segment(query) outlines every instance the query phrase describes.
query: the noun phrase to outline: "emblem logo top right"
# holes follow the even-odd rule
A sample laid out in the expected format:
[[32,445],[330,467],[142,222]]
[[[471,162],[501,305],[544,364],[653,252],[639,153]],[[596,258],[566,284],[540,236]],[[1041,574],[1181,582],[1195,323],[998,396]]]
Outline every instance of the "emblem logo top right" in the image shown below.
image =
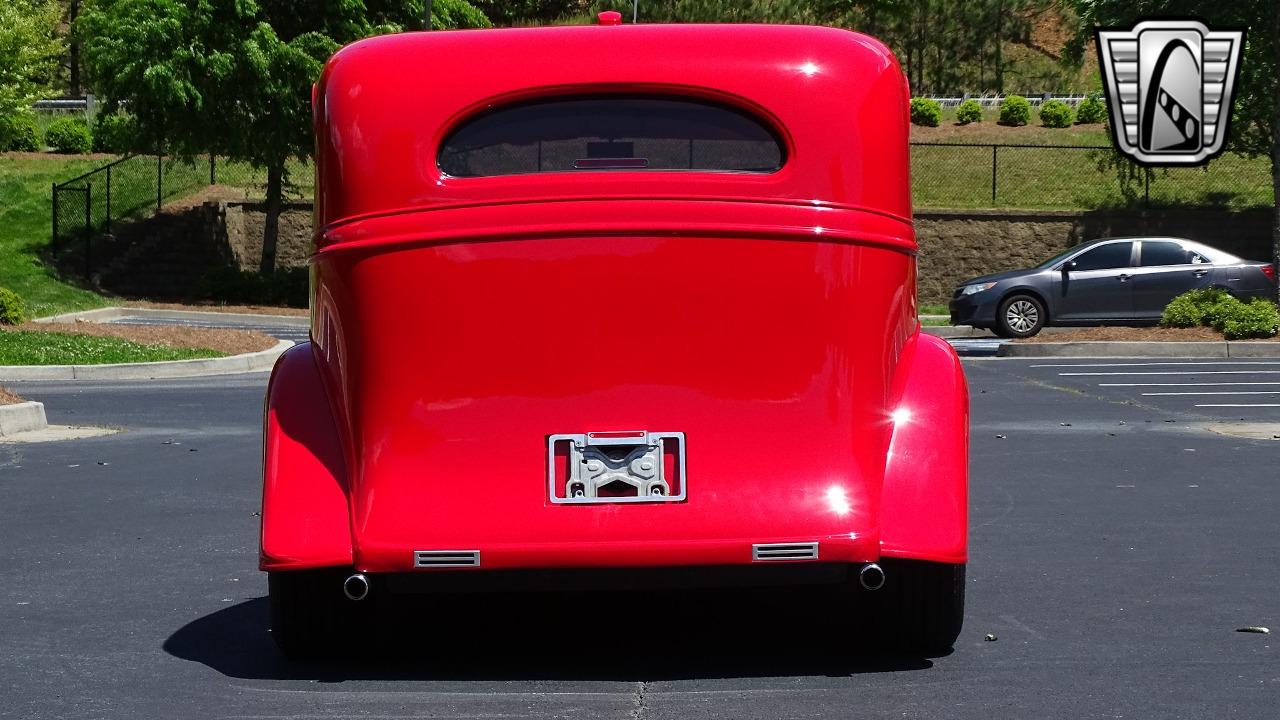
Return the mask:
[[1142,165],[1159,166],[1199,165],[1220,154],[1224,148],[1244,36],[1244,30],[1213,31],[1197,20],[1143,20],[1128,30],[1105,28],[1096,31],[1096,41],[1109,110],[1113,137],[1118,149]]

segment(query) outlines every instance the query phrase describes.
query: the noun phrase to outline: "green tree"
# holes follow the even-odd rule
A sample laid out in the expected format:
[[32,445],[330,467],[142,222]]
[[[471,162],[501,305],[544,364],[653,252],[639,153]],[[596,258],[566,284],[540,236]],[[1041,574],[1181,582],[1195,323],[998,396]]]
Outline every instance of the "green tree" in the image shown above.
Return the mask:
[[[221,154],[266,169],[266,216],[260,269],[265,273],[274,271],[279,216],[289,179],[286,162],[292,158],[305,159],[313,152],[309,92],[325,61],[340,45],[375,33],[422,28],[422,0],[94,0],[81,13],[76,26],[84,61],[98,91],[107,97],[107,112],[125,104],[138,123],[140,145],[188,158],[205,153]],[[463,0],[435,0],[433,17],[464,26],[486,26],[488,19]]]
[[63,48],[62,42],[57,33],[60,11],[56,3],[50,0],[4,0],[0,5],[0,118],[27,113],[32,103],[48,91],[56,74],[58,59]]
[[1280,186],[1280,5],[1273,0],[1237,0],[1227,3],[1204,0],[1075,0],[1081,21],[1078,34],[1072,44],[1077,59],[1093,51],[1095,26],[1127,27],[1146,16],[1191,16],[1203,18],[1210,27],[1242,27],[1247,29],[1227,146],[1228,150],[1248,157],[1267,156],[1271,159],[1274,206],[1272,237],[1273,262],[1280,266],[1280,195],[1275,192]]

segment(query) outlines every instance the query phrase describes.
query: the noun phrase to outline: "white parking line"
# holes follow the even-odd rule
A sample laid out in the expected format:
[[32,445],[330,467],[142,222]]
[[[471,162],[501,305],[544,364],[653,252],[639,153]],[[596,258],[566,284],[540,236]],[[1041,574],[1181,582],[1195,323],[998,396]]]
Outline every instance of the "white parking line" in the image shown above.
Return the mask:
[[1192,375],[1247,374],[1280,374],[1280,370],[1218,370],[1216,371],[1179,371],[1157,372],[1074,372],[1058,373],[1059,376],[1114,376],[1133,375],[1156,376]]
[[1144,396],[1194,396],[1217,395],[1275,395],[1280,394],[1280,391],[1216,391],[1214,392],[1146,392],[1141,394]]
[[1206,382],[1202,383],[1099,383],[1099,387],[1187,387],[1210,386],[1265,386],[1280,385],[1280,382]]
[[1167,362],[1104,363],[1036,364],[1028,366],[1034,368],[1081,367],[1134,367],[1157,366],[1200,366],[1223,365],[1280,365],[1278,361],[1210,361],[1206,362],[1171,361]]
[[1236,408],[1243,408],[1280,407],[1280,404],[1198,404],[1194,407]]

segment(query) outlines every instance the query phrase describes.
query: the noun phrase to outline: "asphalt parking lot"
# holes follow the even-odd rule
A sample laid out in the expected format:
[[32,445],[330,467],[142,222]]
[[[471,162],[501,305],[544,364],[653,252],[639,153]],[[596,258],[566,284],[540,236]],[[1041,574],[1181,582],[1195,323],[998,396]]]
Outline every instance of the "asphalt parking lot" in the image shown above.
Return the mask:
[[585,621],[534,613],[517,597],[467,607],[411,608],[393,619],[404,628],[397,657],[293,665],[278,658],[266,630],[265,579],[255,568],[263,375],[136,383],[16,383],[14,390],[47,404],[51,422],[123,427],[113,436],[0,449],[0,718],[174,718],[501,717],[676,718],[906,717],[911,718],[1274,718],[1280,703],[1280,658],[1275,635],[1236,632],[1247,625],[1280,628],[1280,475],[1276,468],[1280,441],[1259,433],[1280,424],[1280,362],[966,359],[972,394],[971,557],[966,625],[953,653],[936,659],[862,656],[801,598],[768,598],[763,612],[739,594],[668,597],[663,612],[619,610]]

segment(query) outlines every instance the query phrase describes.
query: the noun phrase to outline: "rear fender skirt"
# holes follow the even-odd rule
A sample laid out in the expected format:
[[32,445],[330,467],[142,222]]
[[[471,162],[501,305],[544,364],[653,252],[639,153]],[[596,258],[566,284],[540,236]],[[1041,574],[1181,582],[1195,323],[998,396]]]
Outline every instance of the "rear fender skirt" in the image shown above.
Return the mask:
[[881,552],[883,556],[953,563],[967,562],[968,391],[957,353],[944,340],[919,332],[906,344],[893,379],[891,411],[894,423],[881,499]]
[[260,564],[262,570],[288,570],[353,564],[346,468],[340,439],[310,342],[290,348],[276,363],[268,386],[264,423],[263,493]]

